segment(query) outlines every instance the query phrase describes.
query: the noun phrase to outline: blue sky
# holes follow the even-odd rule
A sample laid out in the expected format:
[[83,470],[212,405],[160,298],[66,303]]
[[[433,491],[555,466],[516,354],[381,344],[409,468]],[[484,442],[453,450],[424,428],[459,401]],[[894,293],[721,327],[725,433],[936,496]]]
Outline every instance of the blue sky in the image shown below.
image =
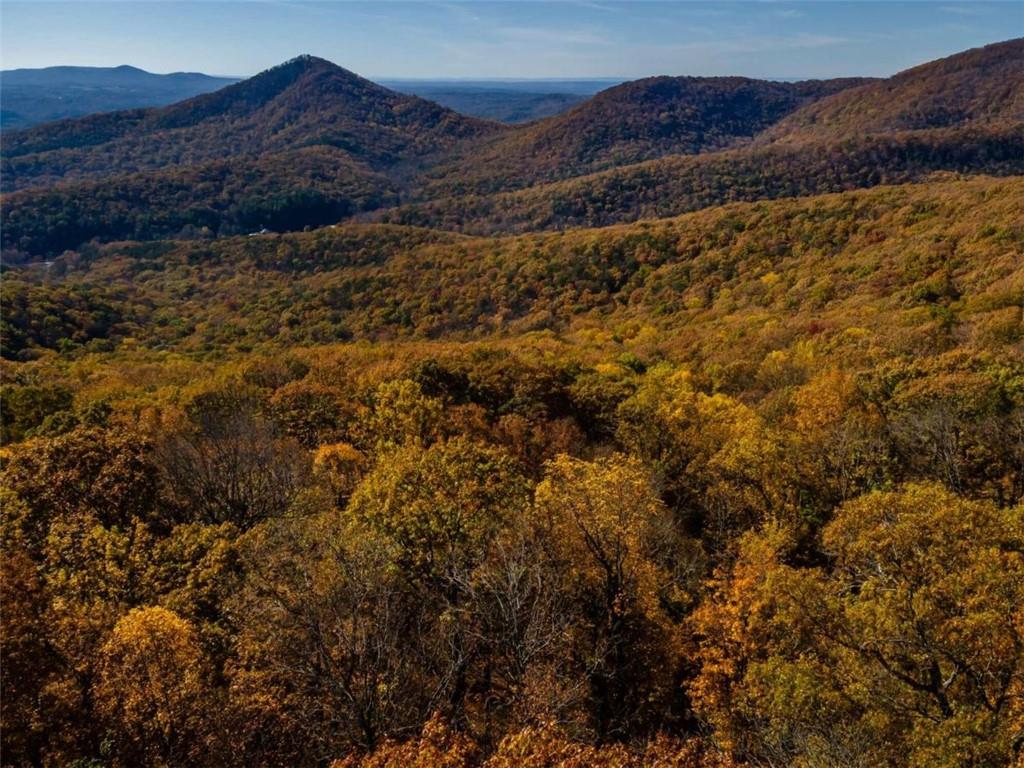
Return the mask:
[[916,64],[979,45],[1024,35],[1024,1],[868,2],[615,2],[610,0],[482,2],[346,2],[289,0],[172,2],[141,0],[112,2],[29,0],[0,1],[0,66],[7,68],[68,64],[106,66],[128,63],[155,72],[186,70],[228,75],[249,75],[304,52],[320,56],[366,76],[380,78],[634,78],[653,74],[736,75],[783,78],[858,75],[884,76]]

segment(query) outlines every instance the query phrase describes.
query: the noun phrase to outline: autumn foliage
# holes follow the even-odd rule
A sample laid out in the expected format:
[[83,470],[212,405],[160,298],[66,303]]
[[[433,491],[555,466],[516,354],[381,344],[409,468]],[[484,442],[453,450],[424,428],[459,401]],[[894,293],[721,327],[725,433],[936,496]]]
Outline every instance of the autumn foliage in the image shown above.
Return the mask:
[[[0,449],[0,764],[14,768],[250,767],[341,768],[1020,768],[1024,743],[1024,179],[934,177],[924,184],[882,185],[866,156],[906,180],[975,153],[1002,173],[1020,169],[1019,133],[982,109],[991,91],[968,99],[963,125],[910,130],[912,107],[878,112],[879,134],[831,146],[839,159],[772,144],[634,166],[548,187],[478,200],[440,196],[394,214],[482,230],[596,221],[700,206],[709,201],[867,185],[875,189],[711,208],[671,219],[592,230],[489,237],[369,222],[277,235],[80,244],[98,231],[149,238],[181,227],[180,219],[105,218],[143,187],[185,218],[206,215],[184,203],[214,192],[191,182],[216,171],[218,98],[275,105],[260,113],[282,131],[317,128],[276,99],[297,76],[306,88],[367,94],[363,83],[318,61],[300,60],[247,86],[164,111],[85,121],[95,142],[69,151],[61,124],[22,136],[10,163],[31,155],[98,160],[112,130],[124,132],[126,163],[145,136],[132,121],[167,121],[190,134],[207,167],[166,187],[158,170],[86,195],[18,192],[5,212],[16,259],[3,266]],[[484,142],[491,128],[373,89],[337,125],[391,137],[356,163],[363,171],[427,155],[447,143],[439,119]],[[315,145],[283,177],[310,172],[326,189],[363,177],[317,174],[340,149]],[[241,224],[244,169],[220,178],[223,235]],[[255,119],[248,136],[269,151],[255,165],[288,163],[282,137]],[[830,96],[817,114],[835,121],[879,87],[869,84]],[[638,122],[616,147],[643,155],[658,131]],[[773,120],[803,98],[772,88]],[[641,87],[698,90],[712,110],[722,93],[679,82]],[[263,198],[283,218],[302,204]],[[920,100],[920,114],[942,113],[941,98]],[[76,245],[44,265],[27,257]],[[708,142],[747,135],[744,122]]]

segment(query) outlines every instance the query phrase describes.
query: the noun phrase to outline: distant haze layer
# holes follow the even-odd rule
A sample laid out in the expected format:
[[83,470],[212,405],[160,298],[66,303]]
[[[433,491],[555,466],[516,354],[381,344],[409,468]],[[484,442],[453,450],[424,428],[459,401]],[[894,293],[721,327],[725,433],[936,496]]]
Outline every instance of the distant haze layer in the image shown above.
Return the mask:
[[[0,129],[11,130],[62,119],[118,110],[162,106],[219,89],[236,82],[237,78],[220,77],[199,73],[154,74],[129,65],[115,67],[58,66],[36,69],[14,69],[0,72]],[[573,80],[531,79],[500,80],[408,79],[381,81],[385,86],[399,92],[428,99],[466,115],[509,123],[528,122],[561,113],[595,93],[617,84],[618,80],[592,79]]]

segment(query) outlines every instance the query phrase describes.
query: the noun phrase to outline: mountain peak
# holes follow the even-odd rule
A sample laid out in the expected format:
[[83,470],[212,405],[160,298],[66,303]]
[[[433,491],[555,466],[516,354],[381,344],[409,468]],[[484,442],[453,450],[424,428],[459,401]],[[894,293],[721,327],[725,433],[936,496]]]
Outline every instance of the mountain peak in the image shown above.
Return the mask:
[[163,127],[172,127],[195,123],[208,117],[227,114],[240,115],[260,108],[290,89],[305,87],[320,79],[342,80],[364,89],[382,89],[369,81],[324,59],[307,54],[302,54],[218,91],[166,108],[160,122]]
[[292,77],[296,79],[311,73],[324,73],[354,79],[372,85],[371,81],[366,80],[358,75],[328,60],[309,54],[301,54],[261,72],[253,76],[250,80],[287,78]]
[[309,67],[311,66],[324,67],[334,67],[338,66],[328,60],[309,54],[300,54],[288,60],[277,66],[287,66],[300,65]]

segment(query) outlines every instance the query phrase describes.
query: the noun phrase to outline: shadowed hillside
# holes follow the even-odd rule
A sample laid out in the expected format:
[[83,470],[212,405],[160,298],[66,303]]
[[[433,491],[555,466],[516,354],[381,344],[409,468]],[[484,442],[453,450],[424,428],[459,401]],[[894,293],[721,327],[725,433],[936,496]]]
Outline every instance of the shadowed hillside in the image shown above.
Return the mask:
[[428,174],[437,179],[424,184],[424,196],[473,193],[487,194],[675,154],[693,154],[721,149],[746,141],[801,105],[865,81],[856,79],[787,83],[735,78],[657,77],[630,82],[605,90],[566,113],[513,132],[505,132],[463,149],[459,157]]
[[441,149],[457,139],[491,130],[489,124],[463,116],[422,99],[390,91],[321,59],[305,55],[229,87],[164,108],[98,115],[55,123],[11,134],[4,143],[4,182],[6,190],[42,186],[58,181],[104,178],[125,173],[189,165],[237,156],[249,157],[314,146],[338,148],[355,160],[375,169]]
[[724,203],[817,194],[869,187],[884,183],[909,183],[922,181],[939,172],[1015,175],[1024,173],[1024,124],[996,128],[935,129],[865,137],[811,147],[780,144],[692,156],[673,156],[525,189],[487,195],[444,196],[380,213],[380,219],[404,224],[437,227],[479,234],[508,233],[604,225],[674,215]]

